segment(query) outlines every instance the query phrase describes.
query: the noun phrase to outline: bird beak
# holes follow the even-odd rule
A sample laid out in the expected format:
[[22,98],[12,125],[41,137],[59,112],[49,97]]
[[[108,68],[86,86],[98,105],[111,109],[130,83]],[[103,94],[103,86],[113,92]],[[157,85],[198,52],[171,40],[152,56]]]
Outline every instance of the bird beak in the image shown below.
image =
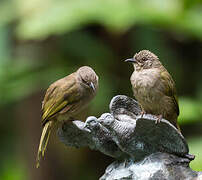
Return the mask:
[[94,84],[91,82],[89,86],[90,86],[90,89],[91,87],[94,92],[96,91]]
[[129,58],[131,59],[126,59],[125,62],[136,63],[137,62],[135,58]]

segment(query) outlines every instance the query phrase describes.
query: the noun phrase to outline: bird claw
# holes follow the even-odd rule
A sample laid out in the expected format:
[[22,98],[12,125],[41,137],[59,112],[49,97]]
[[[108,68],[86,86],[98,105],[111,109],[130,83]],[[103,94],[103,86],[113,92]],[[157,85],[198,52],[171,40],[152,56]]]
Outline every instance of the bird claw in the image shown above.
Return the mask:
[[163,115],[158,115],[156,120],[155,123],[156,124],[160,123],[163,117],[161,116]]
[[146,115],[145,111],[141,111],[140,113],[142,119],[145,113]]

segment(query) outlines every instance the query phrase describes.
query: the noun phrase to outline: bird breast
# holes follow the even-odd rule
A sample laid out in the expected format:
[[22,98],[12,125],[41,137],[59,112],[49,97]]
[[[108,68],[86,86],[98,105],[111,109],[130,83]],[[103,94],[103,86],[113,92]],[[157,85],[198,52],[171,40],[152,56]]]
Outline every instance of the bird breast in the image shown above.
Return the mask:
[[[135,97],[142,106],[150,106],[147,108],[151,108],[151,106],[153,103],[157,103],[160,98],[160,95],[158,91],[155,87],[158,82],[158,81],[160,74],[157,69],[147,69],[139,71],[134,71],[134,72],[131,77],[131,82],[133,89],[134,95]],[[159,94],[158,96],[156,95]]]
[[131,82],[134,87],[132,88],[139,90],[143,91],[141,92],[143,93],[149,91],[153,86],[154,88],[155,84],[159,77],[159,73],[154,69],[144,69],[146,70],[138,71],[134,71],[134,72],[131,77]]

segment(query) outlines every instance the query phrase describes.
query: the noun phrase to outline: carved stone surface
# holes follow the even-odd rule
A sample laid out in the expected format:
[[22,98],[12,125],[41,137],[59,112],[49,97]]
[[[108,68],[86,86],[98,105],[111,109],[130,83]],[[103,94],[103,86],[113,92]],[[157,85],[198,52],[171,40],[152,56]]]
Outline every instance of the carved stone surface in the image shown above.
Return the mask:
[[91,116],[87,118],[86,122],[79,121],[67,122],[63,124],[62,128],[58,129],[58,136],[61,141],[68,146],[78,147],[88,146],[92,149],[98,150],[101,152],[118,160],[111,164],[106,170],[105,174],[100,178],[101,180],[136,179],[163,179],[167,180],[182,179],[188,179],[195,178],[200,174],[189,169],[189,162],[194,159],[194,156],[188,154],[189,151],[187,143],[181,133],[170,123],[163,118],[160,123],[156,124],[156,117],[148,114],[142,116],[140,115],[141,110],[137,102],[133,99],[123,95],[118,95],[111,100],[110,107],[110,113],[103,113],[100,118],[98,118]]
[[144,180],[148,179],[149,180],[190,180],[198,177],[198,173],[191,170],[188,166],[188,160],[186,163],[186,159],[180,158],[174,155],[169,154],[165,153],[154,153],[146,157],[141,161],[137,163],[135,163],[131,160],[125,160],[121,162],[116,161],[114,162],[109,166],[107,168],[104,175],[99,179],[102,180],[108,180],[123,179]]

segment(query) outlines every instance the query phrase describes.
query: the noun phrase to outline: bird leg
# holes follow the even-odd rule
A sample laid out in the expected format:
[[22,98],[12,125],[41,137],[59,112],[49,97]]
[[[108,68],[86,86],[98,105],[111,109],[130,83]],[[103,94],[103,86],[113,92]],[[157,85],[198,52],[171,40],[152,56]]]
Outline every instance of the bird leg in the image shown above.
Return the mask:
[[156,116],[157,118],[155,122],[155,124],[156,124],[160,123],[163,117],[162,115],[158,115]]
[[140,116],[141,114],[141,118],[143,118],[143,115],[146,114],[146,113],[142,106],[140,104],[141,109]]
[[143,115],[146,114],[144,110],[143,109],[140,113],[142,119],[143,117]]

